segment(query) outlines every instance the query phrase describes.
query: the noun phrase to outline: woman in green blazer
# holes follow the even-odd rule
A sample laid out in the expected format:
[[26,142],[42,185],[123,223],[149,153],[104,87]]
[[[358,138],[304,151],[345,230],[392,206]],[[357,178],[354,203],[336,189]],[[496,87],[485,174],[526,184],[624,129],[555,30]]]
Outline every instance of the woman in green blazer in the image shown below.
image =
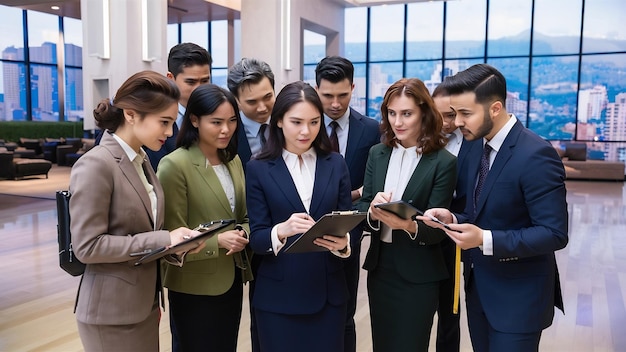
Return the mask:
[[246,206],[244,175],[241,162],[237,154],[237,132],[240,125],[238,106],[234,97],[231,93],[215,85],[205,84],[195,89],[190,96],[177,142],[177,149],[161,160],[157,173],[165,194],[165,228],[195,227],[202,223],[222,219],[235,219],[237,223],[208,239],[204,250],[196,254],[186,254],[182,268],[166,263],[164,273],[164,284],[168,289],[168,294],[173,345],[183,351],[236,351],[237,340],[242,307],[243,283],[252,280],[246,247],[249,228]]
[[441,132],[442,120],[423,82],[417,79],[401,79],[389,88],[381,105],[383,142],[370,149],[365,175],[363,195],[358,205],[359,210],[368,211],[368,223],[372,231],[371,244],[363,266],[368,272],[368,291],[374,351],[427,351],[434,314],[438,305],[439,280],[447,279],[448,275],[439,243],[447,235],[442,231],[436,230],[412,219],[403,219],[390,212],[373,207],[378,204],[402,200],[421,210],[428,209],[432,206],[449,207],[456,182],[456,158],[444,149],[445,141]]

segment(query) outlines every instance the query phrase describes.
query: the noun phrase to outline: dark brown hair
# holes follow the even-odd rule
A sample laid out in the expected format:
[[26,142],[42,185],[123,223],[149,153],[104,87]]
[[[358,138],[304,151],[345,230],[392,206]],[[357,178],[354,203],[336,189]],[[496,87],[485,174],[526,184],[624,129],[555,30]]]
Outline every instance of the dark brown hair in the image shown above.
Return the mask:
[[160,112],[166,109],[174,103],[178,102],[180,95],[179,90],[173,81],[154,71],[147,70],[136,73],[127,79],[121,86],[116,93],[115,98],[101,100],[93,112],[94,117],[97,125],[100,129],[107,129],[113,132],[124,123],[123,109],[131,109],[137,112],[142,120],[146,114]]
[[397,142],[395,135],[388,119],[388,106],[391,100],[398,97],[403,96],[413,99],[415,103],[419,108],[421,112],[421,129],[419,138],[417,141],[417,146],[422,149],[422,154],[427,154],[443,148],[446,143],[442,135],[442,129],[443,123],[439,113],[432,99],[428,90],[422,81],[416,78],[403,78],[391,85],[385,94],[381,109],[382,119],[381,124],[382,142],[389,147],[395,147]]

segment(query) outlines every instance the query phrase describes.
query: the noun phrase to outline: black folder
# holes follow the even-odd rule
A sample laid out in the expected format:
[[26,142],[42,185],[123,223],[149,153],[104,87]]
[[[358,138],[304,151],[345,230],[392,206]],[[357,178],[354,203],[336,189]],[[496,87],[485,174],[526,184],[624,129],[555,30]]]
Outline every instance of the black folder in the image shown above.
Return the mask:
[[409,203],[401,200],[395,201],[387,203],[377,204],[373,206],[393,213],[399,217],[405,219],[413,219],[417,215],[423,215],[423,212],[419,210],[413,206]]
[[141,258],[135,262],[135,265],[139,265],[143,263],[155,260],[164,256],[178,252],[185,252],[197,247],[197,240],[205,240],[213,236],[220,230],[229,225],[234,223],[235,219],[223,219],[201,224],[193,230],[195,230],[202,232],[196,236],[183,241],[173,246],[167,246],[148,251],[137,253],[131,253],[131,256],[141,256]]
[[306,232],[301,235],[286,248],[282,251],[289,253],[318,252],[325,251],[329,251],[325,248],[317,245],[313,243],[314,240],[325,235],[331,235],[339,237],[343,237],[348,232],[355,228],[359,223],[365,219],[366,213],[355,211],[336,211],[323,216]]

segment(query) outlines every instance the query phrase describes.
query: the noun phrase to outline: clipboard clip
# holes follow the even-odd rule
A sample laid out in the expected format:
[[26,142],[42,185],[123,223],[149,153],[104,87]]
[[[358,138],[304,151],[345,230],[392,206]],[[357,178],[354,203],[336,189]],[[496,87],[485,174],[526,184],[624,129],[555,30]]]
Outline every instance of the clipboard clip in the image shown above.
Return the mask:
[[358,210],[351,210],[347,211],[332,211],[331,215],[354,215],[359,213]]

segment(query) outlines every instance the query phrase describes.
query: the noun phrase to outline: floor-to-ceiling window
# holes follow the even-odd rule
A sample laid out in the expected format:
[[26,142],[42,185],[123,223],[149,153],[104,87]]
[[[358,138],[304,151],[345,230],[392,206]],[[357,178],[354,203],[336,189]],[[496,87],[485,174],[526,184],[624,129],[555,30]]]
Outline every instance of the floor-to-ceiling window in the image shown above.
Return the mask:
[[[76,19],[0,5],[0,50],[1,54],[0,61],[0,121],[79,121],[84,117],[82,70],[82,21]],[[224,20],[167,25],[167,41],[168,49],[180,42],[194,42],[208,49],[213,56],[212,82],[225,87],[228,65],[228,23]],[[236,62],[240,59],[240,20],[235,20],[233,32],[235,45],[234,56]]]
[[[193,22],[177,24],[169,24],[167,28],[167,37],[168,51],[176,44],[187,42],[192,42],[206,48],[210,53],[213,61],[211,71],[211,83],[227,88],[227,75],[229,66],[228,62],[229,44],[229,21],[225,20],[218,20],[216,21],[211,21]],[[241,37],[240,20],[234,20],[232,33],[234,46],[234,62],[240,61],[240,49]]]
[[81,21],[33,11],[28,11],[0,5],[0,32],[4,34],[0,38],[0,42],[2,74],[0,76],[0,121],[76,121],[82,119],[84,111],[82,95],[82,34]]
[[[554,142],[571,140],[588,142],[590,159],[626,160],[626,27],[622,24],[626,15],[626,2],[619,0],[465,0],[460,1],[415,3],[400,5],[345,9],[345,55],[356,64],[367,67],[367,74],[361,83],[367,87],[364,98],[366,105],[361,111],[375,118],[380,118],[379,105],[388,86],[401,77],[416,77],[422,79],[431,90],[444,78],[477,63],[488,63],[499,69],[507,79],[507,109],[518,117],[526,126],[545,138]],[[359,25],[360,31],[352,30]]]

